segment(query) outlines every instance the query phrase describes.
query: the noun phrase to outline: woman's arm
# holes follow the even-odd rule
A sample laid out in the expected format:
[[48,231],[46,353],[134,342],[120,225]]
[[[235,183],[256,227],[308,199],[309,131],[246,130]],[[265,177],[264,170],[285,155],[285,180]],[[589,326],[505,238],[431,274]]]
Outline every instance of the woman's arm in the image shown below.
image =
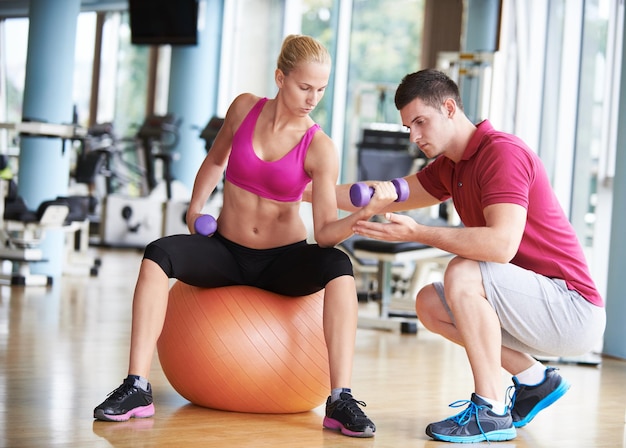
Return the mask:
[[[381,211],[379,213],[395,212],[411,210],[428,207],[434,205],[439,204],[441,201],[431,195],[422,187],[415,174],[411,174],[404,177],[409,187],[409,196],[407,200],[402,202],[392,202]],[[351,212],[359,211],[359,208],[353,205],[350,200],[350,189],[353,184],[339,184],[335,186],[335,192],[338,209]],[[306,202],[312,202],[312,186],[310,183],[304,191],[302,200]],[[368,180],[363,182],[374,188],[375,192],[380,189],[379,185],[383,183],[391,183],[388,181],[380,181]]]
[[247,113],[258,99],[255,95],[248,94],[241,94],[231,104],[226,114],[224,122],[197,173],[195,179],[190,202],[186,216],[186,222],[191,232],[195,233],[193,222],[199,217],[209,197],[221,179],[230,155],[233,136]]
[[352,227],[358,220],[366,220],[383,211],[385,206],[394,201],[396,197],[395,188],[389,183],[382,183],[377,189],[376,193],[368,205],[359,209],[354,209],[353,213],[341,219],[338,219],[337,195],[338,161],[337,154],[331,139],[322,132],[318,132],[312,142],[305,163],[305,167],[313,181],[309,191],[305,193],[304,200],[309,197],[312,204],[314,227],[314,238],[319,245],[329,247],[336,245],[353,234]]

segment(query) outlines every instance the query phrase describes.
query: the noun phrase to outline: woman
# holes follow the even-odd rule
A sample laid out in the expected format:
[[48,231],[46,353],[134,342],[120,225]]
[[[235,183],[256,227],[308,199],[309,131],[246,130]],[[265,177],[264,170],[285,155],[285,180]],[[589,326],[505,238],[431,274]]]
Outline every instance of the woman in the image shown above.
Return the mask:
[[[129,374],[122,385],[94,410],[94,418],[109,421],[125,421],[132,417],[151,417],[154,413],[151,390],[147,379],[156,343],[163,326],[167,305],[170,277],[195,286],[212,287],[241,284],[254,286],[289,296],[300,296],[324,289],[323,326],[328,350],[331,392],[327,402],[323,426],[356,437],[373,437],[376,426],[361,410],[350,389],[358,306],[352,267],[347,256],[333,246],[352,235],[352,227],[357,221],[370,218],[395,198],[394,193],[378,192],[367,206],[347,217],[338,220],[335,187],[338,176],[338,160],[332,141],[309,116],[322,97],[328,82],[331,67],[329,53],[319,42],[307,36],[291,35],[284,40],[274,78],[279,91],[273,99],[260,98],[248,93],[238,96],[230,106],[223,125],[197,174],[187,215],[191,234],[165,237],[150,243],[145,250],[134,295]],[[223,207],[218,219],[218,231],[211,237],[195,234],[193,224],[225,171]],[[302,193],[310,181],[316,245],[306,243],[306,229],[299,212]]]

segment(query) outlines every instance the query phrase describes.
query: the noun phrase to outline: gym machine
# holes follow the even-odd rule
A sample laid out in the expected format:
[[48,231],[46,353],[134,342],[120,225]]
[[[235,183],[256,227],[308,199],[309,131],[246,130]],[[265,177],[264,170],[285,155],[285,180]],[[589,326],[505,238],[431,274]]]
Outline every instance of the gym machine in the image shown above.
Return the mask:
[[[359,327],[383,330],[398,330],[403,333],[416,333],[415,296],[418,289],[449,260],[449,253],[418,243],[405,243],[378,241],[357,236],[352,236],[337,246],[350,257],[359,286],[358,299],[362,302],[374,301],[378,304],[376,315],[360,312],[358,323]],[[400,178],[420,170],[428,161],[416,145],[410,142],[408,131],[400,125],[400,118],[393,101],[397,85],[364,83],[358,86],[354,103],[354,113],[351,125],[351,141],[348,147],[347,178],[359,180],[389,180],[394,183],[400,200],[406,199],[407,193],[399,182]],[[357,181],[350,190],[352,203],[361,207],[368,199],[370,192]],[[419,222],[430,221],[433,214],[439,220],[439,210],[426,210],[425,216],[420,216]]]
[[490,116],[493,84],[493,75],[495,52],[439,52],[437,62],[437,68],[446,74],[458,84],[464,107],[465,113],[472,122],[476,123]]
[[[187,198],[189,195],[185,188],[174,180],[171,174],[171,164],[178,155],[173,149],[178,142],[178,130],[180,123],[172,114],[161,116],[154,115],[146,118],[133,139],[119,139],[114,135],[111,124],[98,125],[89,131],[93,137],[106,141],[105,145],[96,146],[96,150],[86,149],[83,159],[80,181],[95,185],[97,176],[105,178],[105,191],[101,199],[102,204],[99,229],[100,244],[113,247],[129,247],[142,248],[150,242],[166,234],[187,232],[183,214],[179,213],[179,207],[173,206],[180,197]],[[86,170],[91,170],[89,175],[84,174]]]
[[[2,220],[0,226],[0,258],[3,262],[0,274],[0,283],[12,285],[37,286],[47,286],[52,284],[52,278],[46,275],[30,273],[30,264],[45,261],[40,245],[47,231],[54,228],[69,233],[74,233],[75,241],[80,241],[79,237],[87,218],[86,208],[80,206],[85,198],[75,197],[58,197],[44,202],[35,210],[29,209],[23,199],[17,195],[17,186],[13,180],[7,156],[3,154],[0,158],[0,169],[4,175],[0,182],[0,216]],[[21,135],[33,135],[60,138],[62,142],[61,150],[65,149],[65,140],[81,140],[85,134],[83,129],[75,125],[62,125],[30,121],[19,123],[0,123],[0,129],[16,131]],[[99,260],[85,257],[86,245],[80,247],[75,244],[67,253],[67,257],[64,261],[64,272],[85,272],[95,276],[98,272]]]
[[[181,123],[172,114],[162,116],[151,116],[146,119],[129,145],[136,160],[134,164],[127,160],[129,151],[122,147],[128,140],[119,140],[113,134],[111,127],[104,126],[108,147],[101,147],[95,152],[88,150],[84,157],[85,165],[91,168],[92,176],[81,179],[93,184],[97,175],[106,177],[106,194],[102,199],[101,225],[99,231],[101,244],[114,247],[129,247],[142,248],[150,242],[162,236],[178,233],[187,233],[186,214],[191,193],[179,182],[174,179],[171,173],[171,164],[179,155],[173,150],[178,142],[178,130]],[[200,137],[205,140],[208,151],[223,122],[221,118],[213,117],[202,131]],[[218,215],[220,210],[215,206],[221,200],[217,196],[221,195],[219,185],[204,210],[207,214]],[[128,178],[134,178],[135,189],[139,194],[120,194],[118,185]],[[90,131],[94,135],[101,127]],[[90,159],[96,157],[97,163]],[[126,175],[119,170],[126,171]]]
[[[69,213],[69,205],[61,200],[43,202],[35,212],[29,210],[24,207],[8,211],[5,208],[5,201],[0,201],[4,220],[3,225],[0,229],[0,259],[10,263],[10,269],[5,270],[4,265],[0,277],[0,283],[12,285],[35,286],[48,286],[52,284],[52,277],[41,274],[34,274],[30,272],[30,263],[47,261],[44,257],[40,245],[45,235],[46,230],[50,228],[59,228],[63,226]],[[4,194],[8,189],[8,182],[3,180],[0,190]],[[15,201],[19,206],[23,206],[23,202]]]

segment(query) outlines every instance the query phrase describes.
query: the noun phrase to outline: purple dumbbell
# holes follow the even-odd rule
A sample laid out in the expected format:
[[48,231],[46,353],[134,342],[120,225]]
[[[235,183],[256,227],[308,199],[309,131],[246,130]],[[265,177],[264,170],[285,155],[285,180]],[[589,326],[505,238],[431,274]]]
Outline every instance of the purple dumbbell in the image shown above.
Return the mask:
[[[359,182],[352,185],[350,189],[350,198],[353,205],[358,207],[362,207],[368,204],[371,198],[374,193],[374,189],[366,184],[361,182]],[[403,178],[397,178],[390,181],[395,185],[397,196],[396,202],[401,202],[406,200],[409,195],[409,187],[407,181]]]
[[197,233],[201,235],[208,236],[214,234],[217,229],[217,223],[214,217],[210,215],[207,214],[199,216],[194,223],[194,228]]

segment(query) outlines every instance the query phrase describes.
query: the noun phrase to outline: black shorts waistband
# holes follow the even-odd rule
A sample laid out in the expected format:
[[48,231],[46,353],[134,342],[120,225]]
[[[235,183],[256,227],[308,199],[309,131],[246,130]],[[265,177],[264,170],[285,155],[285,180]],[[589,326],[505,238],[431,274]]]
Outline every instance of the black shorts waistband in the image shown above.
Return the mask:
[[241,245],[233,241],[228,239],[222,235],[217,231],[212,237],[217,238],[221,241],[228,247],[233,248],[239,252],[247,252],[257,254],[265,254],[270,255],[274,253],[279,253],[292,248],[300,246],[307,245],[306,240],[302,240],[297,242],[271,248],[263,249],[256,249]]

